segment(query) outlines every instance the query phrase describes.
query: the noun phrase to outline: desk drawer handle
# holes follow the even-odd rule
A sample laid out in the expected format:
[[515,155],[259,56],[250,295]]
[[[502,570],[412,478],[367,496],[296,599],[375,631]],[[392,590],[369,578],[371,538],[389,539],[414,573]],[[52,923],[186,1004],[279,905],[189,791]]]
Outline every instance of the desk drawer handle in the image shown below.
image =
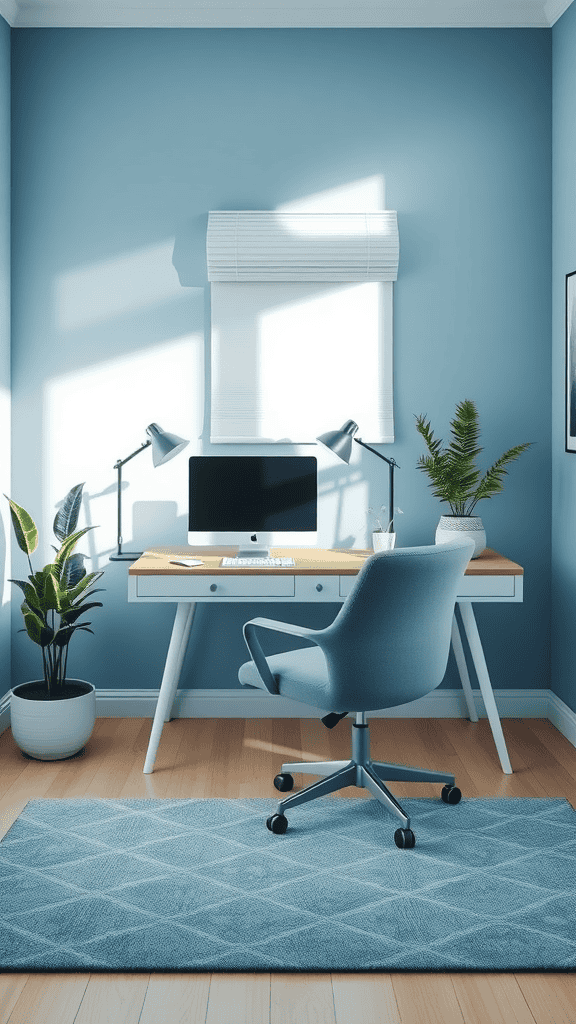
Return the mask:
[[320,592],[323,590],[323,585],[319,583],[316,585],[316,589],[319,593]]
[[210,590],[211,592],[215,592],[217,589],[217,585],[213,583],[213,584],[210,585]]

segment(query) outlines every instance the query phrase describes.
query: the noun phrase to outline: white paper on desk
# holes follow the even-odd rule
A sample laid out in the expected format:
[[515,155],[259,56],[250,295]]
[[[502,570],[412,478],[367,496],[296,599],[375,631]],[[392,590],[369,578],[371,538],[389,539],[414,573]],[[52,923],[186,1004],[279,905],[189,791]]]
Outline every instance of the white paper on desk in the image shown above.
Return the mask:
[[178,559],[170,560],[170,564],[180,565],[186,567],[192,567],[205,564],[202,560],[194,559],[185,559]]

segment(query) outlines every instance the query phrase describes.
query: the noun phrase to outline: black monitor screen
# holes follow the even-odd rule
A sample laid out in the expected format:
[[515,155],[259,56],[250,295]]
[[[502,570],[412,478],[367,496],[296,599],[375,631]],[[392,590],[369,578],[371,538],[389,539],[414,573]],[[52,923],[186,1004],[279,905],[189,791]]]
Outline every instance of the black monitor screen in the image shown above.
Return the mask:
[[217,532],[239,531],[315,531],[317,527],[317,461],[315,457],[241,456],[196,456],[189,459],[189,530]]

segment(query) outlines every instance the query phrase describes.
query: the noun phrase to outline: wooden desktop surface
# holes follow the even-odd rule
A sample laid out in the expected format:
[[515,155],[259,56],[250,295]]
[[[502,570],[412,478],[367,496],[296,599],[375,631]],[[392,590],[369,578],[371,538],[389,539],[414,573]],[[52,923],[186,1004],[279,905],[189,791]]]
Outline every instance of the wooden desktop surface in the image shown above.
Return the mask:
[[[129,575],[211,575],[215,573],[239,575],[269,574],[310,575],[356,575],[373,550],[366,549],[271,548],[271,556],[276,557],[294,557],[295,566],[289,567],[252,568],[244,567],[222,568],[219,563],[222,557],[235,555],[236,549],[229,547],[216,548],[210,547],[165,547],[159,546],[148,549],[128,569]],[[469,562],[465,575],[507,575],[511,576],[522,575],[524,571],[521,566],[488,547],[478,558]],[[170,559],[179,557],[200,558],[204,564],[194,567],[177,566],[170,563]]]

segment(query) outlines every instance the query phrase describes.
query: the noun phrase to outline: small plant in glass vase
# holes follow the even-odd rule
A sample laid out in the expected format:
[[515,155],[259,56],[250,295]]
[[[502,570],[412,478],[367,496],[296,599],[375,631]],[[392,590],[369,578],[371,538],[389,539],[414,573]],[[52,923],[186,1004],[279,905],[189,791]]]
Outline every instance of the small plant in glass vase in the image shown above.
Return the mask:
[[[396,535],[394,528],[394,518],[387,519],[387,506],[383,505],[377,511],[370,507],[367,512],[373,516],[376,526],[372,531],[373,551],[390,550],[395,547]],[[393,513],[403,514],[402,509],[395,507]],[[382,525],[387,522],[387,527]]]
[[465,400],[457,405],[455,418],[450,423],[452,440],[446,448],[442,449],[442,440],[435,437],[428,420],[423,416],[416,416],[416,428],[426,442],[428,454],[419,458],[417,466],[430,477],[433,494],[450,506],[451,513],[441,516],[436,532],[436,543],[446,543],[458,537],[468,536],[476,543],[472,558],[476,558],[486,549],[486,536],[481,517],[471,515],[477,503],[481,500],[492,497],[503,490],[503,479],[507,471],[506,466],[517,458],[531,446],[532,442],[521,444],[507,450],[486,472],[482,478],[475,464],[477,456],[484,450],[477,444],[480,434],[477,409],[473,401]]
[[83,563],[85,555],[73,552],[78,540],[94,527],[88,526],[76,531],[84,484],[78,484],[70,490],[54,519],[53,531],[60,544],[53,560],[35,573],[30,558],[38,546],[38,529],[27,511],[8,497],[12,521],[18,547],[26,554],[30,571],[27,580],[14,579],[10,581],[20,588],[24,596],[21,608],[24,620],[24,629],[31,641],[41,649],[43,678],[20,684],[10,691],[11,723],[14,738],[26,756],[41,760],[59,760],[76,754],[84,745],[92,731],[95,720],[95,689],[94,684],[67,677],[69,644],[76,630],[92,632],[90,622],[79,618],[91,609],[102,606],[102,602],[87,600],[99,591],[90,587],[103,575],[102,571],[87,573]]

